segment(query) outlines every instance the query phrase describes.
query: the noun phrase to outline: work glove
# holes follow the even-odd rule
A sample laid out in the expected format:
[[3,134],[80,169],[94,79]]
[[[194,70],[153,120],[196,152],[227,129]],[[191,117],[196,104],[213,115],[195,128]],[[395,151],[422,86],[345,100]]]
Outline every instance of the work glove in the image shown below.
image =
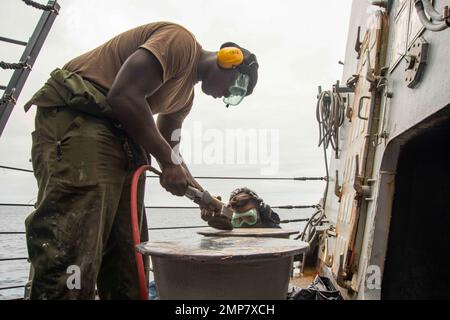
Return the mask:
[[[206,207],[204,206],[200,206],[200,210],[202,220],[208,222],[215,212],[214,208]],[[222,200],[221,196],[216,196],[217,199],[221,201]]]

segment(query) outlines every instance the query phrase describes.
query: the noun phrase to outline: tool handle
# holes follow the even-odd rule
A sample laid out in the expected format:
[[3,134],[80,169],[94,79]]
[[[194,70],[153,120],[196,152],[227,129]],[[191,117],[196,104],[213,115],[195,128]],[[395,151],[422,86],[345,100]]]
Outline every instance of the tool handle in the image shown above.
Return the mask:
[[[202,196],[202,192],[199,190],[189,185],[188,184],[187,190],[185,196],[194,201],[194,200],[199,199],[196,201],[200,201]],[[154,173],[159,176],[161,176],[162,172],[152,166],[148,166],[148,170]]]
[[160,173],[162,172],[152,166],[149,166],[148,170],[154,173],[159,176],[161,176],[162,173]]
[[[221,208],[224,204],[219,200],[215,197],[211,196],[208,191],[201,191],[196,188],[189,185],[188,186],[185,196],[187,197],[196,203],[200,205],[202,203],[209,203],[214,207],[218,209]],[[156,174],[156,175],[161,176],[161,172],[155,168],[149,165],[148,170]]]

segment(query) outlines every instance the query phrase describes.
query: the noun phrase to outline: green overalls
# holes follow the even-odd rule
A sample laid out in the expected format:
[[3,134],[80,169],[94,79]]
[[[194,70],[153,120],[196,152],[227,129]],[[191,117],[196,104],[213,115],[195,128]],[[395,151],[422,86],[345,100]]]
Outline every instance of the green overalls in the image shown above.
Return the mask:
[[[150,159],[141,147],[132,142],[114,121],[111,108],[106,102],[105,95],[90,83],[77,74],[65,70],[55,69],[46,83],[24,107],[27,112],[32,105],[38,106],[35,121],[35,130],[32,134],[32,163],[39,190],[35,210],[26,219],[26,235],[29,257],[34,273],[31,284],[30,299],[94,299],[96,283],[100,299],[139,299],[138,280],[130,222],[130,187],[132,174],[137,167],[148,163]],[[143,203],[145,176],[140,181],[138,201],[140,208],[141,241],[149,240]],[[80,277],[77,286],[77,270]],[[148,258],[145,262],[148,271]]]

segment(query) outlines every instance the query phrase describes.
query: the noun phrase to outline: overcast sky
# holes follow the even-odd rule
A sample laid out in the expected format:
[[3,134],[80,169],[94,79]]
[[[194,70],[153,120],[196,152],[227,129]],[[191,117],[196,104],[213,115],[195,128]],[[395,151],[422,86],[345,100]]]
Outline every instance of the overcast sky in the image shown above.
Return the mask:
[[[31,168],[30,157],[31,133],[34,129],[34,110],[26,114],[22,106],[45,81],[52,70],[78,55],[98,46],[117,34],[142,24],[157,21],[171,21],[181,24],[191,31],[206,50],[217,50],[223,42],[233,41],[255,53],[259,62],[259,79],[255,92],[236,108],[226,109],[221,100],[204,95],[197,85],[194,106],[184,125],[190,136],[194,137],[193,130],[201,127],[203,135],[191,142],[202,148],[208,147],[208,141],[201,141],[209,133],[226,136],[227,129],[252,129],[258,132],[276,132],[279,138],[277,170],[270,176],[284,177],[325,175],[321,149],[317,147],[318,131],[315,115],[316,96],[318,84],[329,89],[336,80],[341,78],[342,68],[337,62],[344,59],[351,0],[327,0],[239,1],[229,0],[225,1],[199,0],[188,1],[100,0],[60,0],[61,10],[40,54],[0,141],[1,165]],[[216,194],[228,195],[235,187],[247,185],[253,188],[262,195],[267,194],[266,201],[272,204],[316,204],[323,192],[324,183],[285,182],[217,182],[202,180],[204,187]],[[18,0],[0,0],[2,15],[0,22],[0,35],[26,41],[36,25],[40,11],[28,7]],[[36,184],[32,174],[11,172],[0,169],[0,202],[34,202],[36,193]],[[260,176],[262,164],[217,164],[193,163],[190,167],[193,175],[244,176]],[[155,181],[148,185],[154,192],[147,196],[147,205],[188,204],[182,199],[176,199],[162,191]],[[1,43],[0,48],[1,55],[0,60],[14,62],[20,58],[22,47]],[[0,71],[0,84],[6,85],[12,72]]]

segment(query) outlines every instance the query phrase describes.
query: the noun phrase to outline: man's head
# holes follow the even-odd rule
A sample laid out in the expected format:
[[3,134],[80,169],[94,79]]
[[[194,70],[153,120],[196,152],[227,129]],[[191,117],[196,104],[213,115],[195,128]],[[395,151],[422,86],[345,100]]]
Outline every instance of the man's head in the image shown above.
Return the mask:
[[204,51],[199,63],[199,77],[202,82],[202,91],[207,94],[217,98],[225,97],[225,104],[237,105],[246,96],[252,93],[257,81],[258,75],[258,63],[254,54],[232,42],[227,42],[222,45],[219,52],[210,52]]
[[265,203],[255,192],[248,188],[244,187],[245,188],[239,188],[233,191],[230,196],[228,205],[233,211],[233,215],[230,223],[236,228],[265,228],[269,227],[278,229],[280,221],[278,214],[273,211],[270,206]]

